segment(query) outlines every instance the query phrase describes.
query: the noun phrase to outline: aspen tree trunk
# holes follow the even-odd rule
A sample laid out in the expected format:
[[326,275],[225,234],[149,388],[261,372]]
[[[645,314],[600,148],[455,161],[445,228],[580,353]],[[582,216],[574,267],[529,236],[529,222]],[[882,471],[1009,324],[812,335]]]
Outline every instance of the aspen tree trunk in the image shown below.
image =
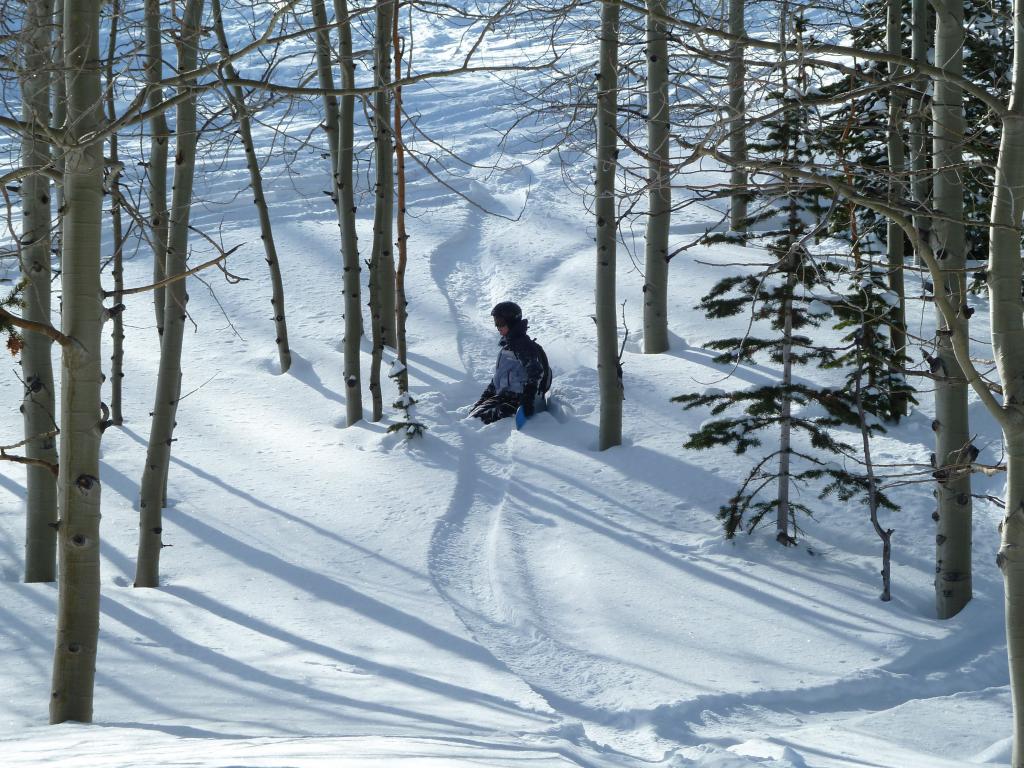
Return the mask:
[[[343,375],[345,388],[347,426],[351,426],[363,418],[360,360],[360,339],[363,333],[360,274],[361,270],[356,232],[356,208],[353,184],[355,96],[342,96],[339,101],[338,116],[338,163],[334,178],[341,242],[343,269],[344,316],[345,322]],[[339,34],[339,49],[342,86],[347,89],[355,88],[355,67],[350,19],[346,0],[335,0],[335,18]]]
[[[1024,768],[1024,409],[1024,326],[1022,322],[1020,238],[1021,219],[1024,212],[1024,100],[1021,93],[1024,71],[1019,50],[1015,58],[1011,116],[1004,120],[992,207],[991,244],[988,281],[991,303],[992,338],[1001,382],[1004,388],[1002,421],[1008,468],[1004,517],[1000,525],[1001,539],[997,562],[1004,576],[1006,624],[1011,691],[1014,714],[1012,768]],[[1017,45],[1024,39],[1024,20],[1019,1],[1014,10],[1014,23]]]
[[617,126],[619,5],[604,1],[601,6],[601,20],[597,106],[597,145],[595,183],[596,241],[596,290],[597,360],[600,395],[599,449],[603,450],[621,444],[623,391],[618,354],[618,336],[616,312],[616,202],[615,176],[617,159]]
[[[914,88],[917,94],[911,103],[910,112],[909,142],[911,173],[911,189],[913,202],[918,209],[927,208],[930,198],[930,180],[928,143],[927,96],[928,78],[920,78],[915,81]],[[915,62],[927,63],[930,45],[929,40],[929,29],[930,7],[927,0],[912,0],[912,57]],[[926,216],[919,214],[913,217],[915,229],[927,240],[932,221]],[[920,257],[915,253],[915,263],[920,263]]]
[[[963,367],[971,371],[970,385],[1002,428],[1007,469],[1005,512],[1000,525],[1001,541],[996,563],[1003,573],[1009,674],[1013,712],[1013,744],[1010,768],[1024,768],[1024,404],[1024,302],[1021,295],[1022,266],[1021,237],[1024,203],[1024,57],[1019,46],[1024,39],[1024,2],[1016,1],[1013,8],[1013,38],[1015,42],[1011,96],[1006,114],[1002,117],[1001,142],[995,168],[994,190],[992,199],[988,275],[992,345],[1002,390],[1001,403],[972,364],[966,325],[955,322],[961,317],[960,308],[936,291],[936,304],[948,323],[956,352]],[[927,248],[921,248],[935,283],[939,284],[944,262],[932,257]]]
[[[795,178],[785,177],[789,192],[787,196],[787,234],[784,246],[786,250],[780,260],[786,272],[785,297],[783,304],[782,379],[782,390],[779,450],[779,474],[776,541],[784,545],[794,544],[796,537],[796,522],[790,506],[792,438],[792,398],[790,390],[793,383],[792,357],[793,349],[793,296],[797,280],[797,271],[801,265],[799,234],[800,222],[796,199],[792,188],[798,183]],[[790,17],[788,0],[783,1],[780,16],[780,41],[783,47],[780,57],[780,92],[784,101],[788,98],[790,84],[786,62]],[[780,141],[785,166],[793,162],[793,150],[795,139],[790,130],[795,118],[784,112],[781,117]],[[793,536],[789,534],[790,522],[793,526]]]
[[[1024,421],[1018,407],[1011,416],[1015,426],[1005,433],[1007,454],[1006,458],[1007,474],[1006,513],[1001,525],[1001,540],[997,561],[1004,577],[1005,613],[1013,720],[1013,739],[1011,768],[1024,768],[1024,557],[1021,552],[1024,547]],[[1024,378],[1024,368],[1019,361],[1014,366],[1019,380]],[[1018,186],[1017,193],[1024,192],[1024,186]],[[1017,149],[1024,152],[1024,141]],[[1024,340],[1018,332],[1018,342]]]
[[[167,241],[168,237],[167,181],[168,149],[170,133],[164,111],[158,111],[150,121],[150,154],[148,164],[148,194],[150,234],[153,257],[153,283],[160,283],[166,276]],[[145,0],[144,8],[146,47],[145,74],[147,83],[150,87],[147,103],[148,109],[157,109],[164,102],[162,89],[153,85],[162,79],[163,67],[163,54],[161,34],[160,0]],[[163,336],[166,288],[160,287],[153,291],[154,306],[158,336]]]
[[380,316],[383,311],[381,306],[380,287],[382,280],[379,263],[371,259],[368,263],[370,274],[368,285],[369,300],[368,305],[371,318],[371,341],[372,347],[369,389],[371,396],[371,422],[379,422],[383,416],[383,405],[381,385],[381,369],[383,354],[383,343],[379,320]]
[[378,91],[375,95],[374,116],[378,132],[376,137],[377,203],[380,217],[375,217],[373,256],[377,260],[382,279],[379,286],[381,315],[379,321],[383,346],[395,348],[396,344],[395,321],[395,266],[393,246],[394,192],[394,149],[391,128],[392,91],[389,87],[392,79],[390,45],[394,15],[397,11],[397,0],[384,0],[378,3],[375,57],[375,73]]
[[393,152],[391,125],[391,95],[388,87],[391,82],[391,58],[390,45],[396,0],[378,0],[376,10],[375,45],[375,88],[373,116],[376,176],[375,185],[376,202],[374,216],[374,233],[370,264],[370,306],[373,344],[370,387],[372,399],[372,421],[379,421],[383,415],[380,370],[384,347],[395,347],[395,267],[392,247],[394,202]]
[[[265,198],[261,172],[253,141],[249,113],[241,86],[228,86],[227,91],[232,112],[237,122],[245,154],[254,201],[257,211],[265,257],[270,273],[272,289],[271,303],[273,307],[277,349],[281,374],[286,373],[292,364],[285,313],[284,287],[268,209]],[[220,51],[225,60],[224,75],[229,79],[237,78],[237,72],[229,60],[230,51],[222,20],[220,0],[212,0],[215,33]]]
[[789,503],[790,493],[792,420],[792,402],[789,390],[793,384],[792,367],[792,339],[793,331],[792,318],[793,310],[792,295],[795,285],[796,266],[793,262],[795,256],[791,253],[785,257],[789,272],[786,279],[786,297],[782,308],[784,318],[782,354],[782,388],[784,392],[781,403],[780,437],[779,442],[779,473],[776,540],[781,544],[788,545],[795,541],[796,533],[795,528],[792,537],[789,533],[789,524],[793,517]]
[[[934,208],[944,218],[934,222],[932,231],[933,247],[944,271],[944,281],[935,285],[936,292],[942,291],[958,313],[955,319],[940,318],[937,330],[936,435],[936,458],[938,505],[935,590],[938,618],[949,618],[957,614],[972,597],[971,562],[972,505],[970,473],[963,471],[970,439],[967,411],[967,382],[953,350],[950,322],[957,327],[955,332],[967,337],[965,277],[965,233],[963,224],[962,151],[964,132],[963,94],[960,88],[937,78],[934,83],[933,126]],[[958,75],[962,74],[962,50],[964,41],[963,6],[961,0],[943,0],[936,5],[935,59],[944,69]]]
[[[343,375],[346,388],[346,425],[351,426],[362,418],[362,395],[360,383],[359,341],[362,334],[359,275],[360,271],[355,224],[355,207],[353,186],[354,96],[343,96],[340,100],[330,92],[334,87],[328,20],[323,0],[312,0],[312,14],[316,26],[315,45],[318,81],[323,90],[324,128],[329,146],[332,186],[331,197],[335,205],[339,223],[344,276],[343,281],[345,328]],[[346,0],[335,0],[335,24],[339,33],[340,64],[343,87],[354,88],[355,65],[352,53],[352,34]]]
[[[746,233],[748,214],[748,179],[744,164],[747,158],[745,95],[746,75],[744,47],[740,42],[730,43],[728,81],[729,119],[729,155],[736,160],[730,171],[730,185],[732,189],[730,200],[730,227],[733,232]],[[745,36],[745,0],[729,0],[729,33],[739,37]]]
[[[64,35],[63,31],[64,9],[64,0],[54,0],[53,27],[56,38],[53,53],[51,89],[53,94],[52,105],[52,124],[57,131],[63,130],[66,122],[67,106],[67,85],[64,73]],[[60,264],[62,256],[64,202],[63,180],[54,185],[55,193],[54,197],[57,216],[57,233],[55,242],[51,244],[51,252],[55,252],[58,264]],[[65,161],[62,147],[55,147],[53,161],[59,177],[63,179]]]
[[[31,0],[26,7],[23,29],[24,69],[21,79],[23,119],[27,127],[22,139],[22,163],[27,167],[43,167],[50,163],[50,146],[38,136],[50,121],[50,61],[52,0]],[[20,242],[21,273],[24,284],[24,319],[35,322],[51,324],[51,221],[50,182],[43,174],[33,174],[21,180],[22,232]],[[57,464],[56,439],[54,435],[56,414],[51,339],[42,333],[25,332],[21,360],[24,394],[22,403],[27,457]],[[26,505],[25,582],[49,582],[56,580],[56,556],[57,484],[52,472],[44,467],[31,465],[26,468]]]
[[[111,373],[110,419],[112,424],[118,426],[123,425],[122,401],[123,361],[124,355],[123,344],[124,336],[123,317],[121,309],[123,296],[123,261],[124,237],[121,207],[122,201],[120,190],[120,167],[117,132],[109,135],[109,155],[112,168],[109,181],[111,207],[113,247],[112,272],[114,283],[113,297]],[[111,123],[115,121],[114,72],[118,26],[123,5],[121,0],[112,0],[112,6],[105,74],[106,80],[105,106],[107,120]]]
[[[164,330],[153,415],[145,466],[140,487],[140,536],[135,587],[159,587],[159,559],[162,546],[162,513],[181,378],[181,359],[187,300],[186,280],[182,279],[167,286],[164,319]],[[190,211],[195,165],[196,131],[195,94],[179,103],[176,112],[176,151],[172,206],[170,213],[166,265],[168,276],[186,272]],[[179,46],[179,72],[195,69],[203,5],[203,0],[188,0],[184,8]]]
[[[394,126],[397,209],[396,213],[398,260],[395,276],[396,308],[396,345],[397,359],[401,366],[396,378],[400,399],[408,394],[409,384],[406,335],[407,308],[408,304],[405,289],[405,275],[407,263],[407,234],[405,218],[406,195],[404,149],[402,141],[402,87],[396,87],[394,91]],[[402,44],[399,34],[399,12],[393,13],[393,35],[392,44],[394,51],[395,75],[396,79],[401,78],[402,60]]]
[[993,414],[999,419],[1003,429],[1008,468],[1004,518],[1000,526],[1001,543],[997,561],[1003,574],[1005,589],[1005,609],[1013,720],[1012,768],[1024,768],[1024,409],[1024,303],[1021,298],[1021,225],[1024,212],[1024,56],[1020,47],[1024,41],[1024,4],[1018,0],[1013,7],[1013,25],[1015,45],[1012,86],[1008,116],[1004,118],[992,200],[988,278],[993,347],[1003,391],[1002,412]]
[[[656,21],[653,15],[647,15],[648,153],[648,194],[649,208],[646,231],[644,300],[644,352],[648,354],[662,353],[669,349],[667,317],[667,300],[669,259],[668,250],[671,213],[671,198],[669,125],[670,111],[668,97],[668,30],[665,24]],[[666,0],[649,0],[648,5],[652,14],[667,15]]]
[[[331,178],[336,180],[338,171],[339,151],[338,132],[339,128],[338,105],[338,98],[331,92],[334,88],[331,58],[329,29],[324,0],[312,0],[311,4],[313,20],[316,27],[315,36],[315,50],[319,87],[323,89],[324,121],[323,125],[327,138],[331,162]],[[332,190],[332,198],[337,205],[338,199]]]
[[[887,263],[889,288],[898,296],[898,305],[889,312],[890,344],[898,356],[904,354],[906,347],[905,297],[904,280],[905,239],[901,227],[890,218],[887,222]],[[887,149],[890,177],[888,187],[890,203],[898,205],[907,199],[908,190],[905,181],[906,148],[903,137],[903,126],[905,101],[899,89],[893,88],[889,92]],[[888,52],[898,55],[902,53],[902,10],[903,0],[888,0],[886,33]],[[907,398],[900,394],[891,396],[892,409],[897,419],[907,415]],[[889,68],[890,76],[895,81],[902,73],[901,68],[891,63]],[[890,372],[893,377],[902,377],[902,363],[895,363],[896,369]]]
[[[67,150],[65,172],[65,237],[62,278],[62,331],[71,340],[62,347],[62,377],[59,494],[60,523],[58,535],[59,578],[56,638],[50,702],[50,722],[91,721],[99,620],[100,573],[99,532],[101,488],[99,474],[101,368],[100,364],[103,311],[100,278],[100,243],[103,199],[103,157],[101,141],[79,148],[73,146]],[[67,77],[68,143],[97,131],[101,97],[99,36],[100,0],[65,0],[64,67]]]

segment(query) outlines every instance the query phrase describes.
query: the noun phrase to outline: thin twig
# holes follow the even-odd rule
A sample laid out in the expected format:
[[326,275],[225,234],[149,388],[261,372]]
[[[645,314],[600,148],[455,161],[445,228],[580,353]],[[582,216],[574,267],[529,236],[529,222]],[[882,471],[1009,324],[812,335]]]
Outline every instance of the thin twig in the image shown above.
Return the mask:
[[5,446],[0,446],[0,452],[13,450],[23,446],[34,440],[38,440],[53,437],[59,434],[59,429],[55,429],[24,439],[17,443]]
[[[177,282],[215,265],[223,261],[230,255],[243,246],[241,243],[228,251],[224,252],[219,256],[211,260],[186,271],[172,276],[158,282],[149,285],[128,289],[123,289],[119,294],[123,296],[142,293],[156,289]],[[103,291],[104,298],[108,298],[114,295],[115,291]]]

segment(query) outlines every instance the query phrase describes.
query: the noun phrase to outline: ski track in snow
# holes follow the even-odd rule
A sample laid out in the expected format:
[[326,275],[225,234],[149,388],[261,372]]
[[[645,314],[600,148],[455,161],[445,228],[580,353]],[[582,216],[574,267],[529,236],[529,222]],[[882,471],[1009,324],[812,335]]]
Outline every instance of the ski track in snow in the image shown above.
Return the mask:
[[[572,703],[585,691],[601,688],[602,665],[599,660],[552,638],[548,618],[534,610],[540,604],[519,528],[524,524],[519,508],[511,502],[509,491],[513,476],[525,470],[516,457],[526,438],[514,431],[501,440],[509,425],[503,423],[485,427],[474,422],[461,424],[457,436],[458,468],[455,488],[447,513],[439,520],[431,541],[429,564],[432,579],[441,594],[450,603],[472,636],[546,699],[557,710],[574,721],[582,711]],[[495,303],[493,294],[482,294],[479,287],[487,285],[481,273],[480,233],[486,223],[476,207],[466,204],[466,221],[457,233],[434,252],[446,253],[446,259],[432,261],[432,272],[457,319],[460,358],[477,381],[486,380],[489,371],[479,363],[479,354],[467,349],[466,338],[479,338],[480,314],[489,319],[487,308]],[[552,689],[554,675],[562,678],[561,690],[570,692],[567,697]],[[495,239],[501,240],[501,222],[487,227]],[[604,682],[610,687],[622,681],[617,675]],[[476,317],[467,317],[467,308],[476,309]],[[517,296],[516,290],[507,290],[507,297]],[[457,246],[460,257],[450,252]]]
[[[527,470],[516,456],[529,440],[503,423],[487,426],[464,420],[451,435],[458,462],[455,486],[449,506],[432,535],[428,564],[433,582],[477,642],[481,643],[560,713],[571,730],[578,730],[584,742],[589,742],[580,714],[588,721],[620,719],[615,715],[603,715],[574,703],[603,688],[621,684],[622,672],[605,669],[601,659],[554,638],[552,619],[536,609],[544,602],[537,592],[526,543],[519,528],[537,524],[508,493],[512,485],[523,487],[523,480],[513,478]],[[481,184],[469,184],[475,206],[452,194],[448,206],[461,206],[465,217],[455,233],[432,251],[431,276],[446,299],[455,322],[459,356],[471,379],[482,384],[489,378],[497,341],[488,311],[499,299],[520,299],[552,266],[548,263],[534,264],[530,275],[515,274],[505,261],[519,244],[505,219],[486,216],[481,209],[501,211],[502,205]],[[487,351],[480,350],[481,327],[493,346]],[[629,755],[618,755],[623,764],[635,762]],[[528,173],[525,183],[533,184],[533,173]]]

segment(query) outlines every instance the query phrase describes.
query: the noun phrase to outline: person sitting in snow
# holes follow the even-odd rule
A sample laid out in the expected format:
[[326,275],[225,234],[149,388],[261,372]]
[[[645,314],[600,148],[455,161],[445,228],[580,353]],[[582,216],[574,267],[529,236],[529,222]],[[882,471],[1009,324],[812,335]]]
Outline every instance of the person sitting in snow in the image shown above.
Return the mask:
[[496,304],[491,313],[496,327],[501,336],[495,372],[491,382],[471,409],[470,416],[478,418],[486,424],[514,415],[521,404],[527,417],[531,416],[538,407],[543,408],[544,395],[550,384],[551,375],[545,352],[537,342],[527,336],[528,321],[522,317],[522,311],[517,304],[507,301]]

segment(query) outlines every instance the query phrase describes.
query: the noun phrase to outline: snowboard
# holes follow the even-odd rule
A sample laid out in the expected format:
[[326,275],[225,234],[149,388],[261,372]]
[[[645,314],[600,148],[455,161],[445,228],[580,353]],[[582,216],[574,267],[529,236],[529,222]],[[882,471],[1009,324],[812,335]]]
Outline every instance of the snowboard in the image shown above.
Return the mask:
[[[544,412],[548,412],[554,419],[560,423],[564,422],[564,415],[557,399],[549,394],[544,398],[543,407],[535,409],[534,414]],[[526,415],[524,408],[521,404],[517,410],[515,416],[515,426],[517,430],[522,430],[531,417]]]
[[526,423],[529,417],[526,415],[524,407],[520,404],[515,414],[515,425],[517,430],[522,430]]

